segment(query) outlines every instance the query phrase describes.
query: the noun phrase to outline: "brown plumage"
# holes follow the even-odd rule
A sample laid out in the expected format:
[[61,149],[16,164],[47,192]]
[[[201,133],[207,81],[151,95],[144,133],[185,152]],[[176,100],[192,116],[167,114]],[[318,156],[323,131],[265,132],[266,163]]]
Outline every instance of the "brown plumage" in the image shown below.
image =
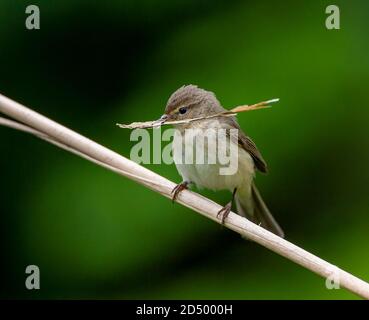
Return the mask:
[[218,111],[224,110],[215,96],[213,92],[207,91],[200,88],[194,85],[185,85],[180,88],[173,93],[168,100],[167,105],[165,110],[165,114],[168,115],[172,114],[175,110],[182,106],[191,107],[200,105],[204,105],[208,106],[211,110]]
[[[221,112],[225,110],[221,105],[214,93],[197,87],[196,85],[184,85],[173,93],[168,100],[165,112],[166,115],[170,116],[170,119],[175,120],[214,114]],[[230,128],[236,128],[239,130],[238,137],[238,144],[252,156],[256,167],[260,172],[265,173],[267,172],[267,165],[252,139],[245,134],[240,127],[235,117],[224,117],[223,121],[228,122]],[[183,106],[196,110],[196,115],[194,112],[188,113],[186,117],[183,116],[179,117],[178,112],[174,112]],[[201,105],[201,108],[194,108]]]
[[[182,151],[175,163],[179,172],[183,178],[183,182],[173,190],[173,198],[191,183],[207,188],[217,190],[228,189],[233,191],[232,200],[217,214],[222,216],[223,223],[231,209],[233,200],[235,200],[239,214],[283,237],[284,235],[282,230],[274,219],[261,197],[253,181],[255,168],[263,173],[267,172],[267,165],[252,139],[245,134],[239,126],[235,117],[224,117],[220,116],[186,123],[174,124],[180,134],[173,139],[173,148]],[[179,161],[183,156],[182,146],[186,129],[224,129],[232,143],[238,146],[238,168],[236,172],[227,176],[219,174],[218,169],[221,165],[220,163],[213,164],[205,163],[183,163]],[[218,114],[225,111],[213,92],[207,91],[194,85],[187,85],[180,88],[171,95],[166,106],[164,120],[180,120],[191,119]],[[217,145],[217,138],[207,139],[207,145]]]

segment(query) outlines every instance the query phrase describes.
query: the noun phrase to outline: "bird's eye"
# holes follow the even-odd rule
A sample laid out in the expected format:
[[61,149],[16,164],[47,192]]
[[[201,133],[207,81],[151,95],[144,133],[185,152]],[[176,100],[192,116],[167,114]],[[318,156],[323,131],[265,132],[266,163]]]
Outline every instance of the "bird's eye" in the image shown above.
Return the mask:
[[182,106],[179,110],[180,115],[181,114],[185,114],[187,110],[187,108],[183,107]]

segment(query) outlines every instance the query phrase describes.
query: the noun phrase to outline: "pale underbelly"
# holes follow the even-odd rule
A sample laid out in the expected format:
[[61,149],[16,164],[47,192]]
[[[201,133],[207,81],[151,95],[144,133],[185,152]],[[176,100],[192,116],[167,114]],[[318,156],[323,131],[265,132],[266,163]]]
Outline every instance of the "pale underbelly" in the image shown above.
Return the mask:
[[238,155],[237,168],[233,174],[226,174],[222,173],[221,168],[228,167],[225,165],[221,165],[220,163],[210,164],[199,164],[195,163],[191,164],[182,164],[176,163],[177,168],[184,180],[194,183],[197,187],[215,190],[221,190],[226,189],[231,191],[235,188],[239,188],[249,186],[251,185],[254,175],[254,162],[250,155],[244,149],[238,149]]
[[[203,143],[195,143],[186,148],[188,144],[181,133],[177,131],[174,137],[173,146],[173,158],[179,172],[185,181],[191,182],[195,184],[199,187],[215,190],[227,189],[233,191],[234,188],[244,188],[248,189],[251,185],[255,172],[253,160],[249,153],[232,142],[230,143],[229,137],[226,138],[221,148],[218,132],[210,133]],[[192,138],[198,138],[196,131],[191,131]],[[225,150],[223,151],[224,158],[220,156],[221,150]],[[188,163],[187,159],[193,159]]]

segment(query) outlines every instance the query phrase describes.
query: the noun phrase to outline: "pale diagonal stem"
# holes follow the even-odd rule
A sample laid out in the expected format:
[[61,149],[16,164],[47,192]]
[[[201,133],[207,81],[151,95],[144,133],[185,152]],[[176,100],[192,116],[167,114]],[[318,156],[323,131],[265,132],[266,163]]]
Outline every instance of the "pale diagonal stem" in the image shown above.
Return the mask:
[[[171,191],[176,184],[105,147],[55,122],[16,102],[0,94],[0,112],[24,124],[2,118],[0,124],[30,133],[55,145],[135,181],[169,198],[171,197]],[[369,287],[368,283],[312,254],[286,240],[279,237],[259,226],[236,214],[231,212],[225,222],[226,227],[286,258],[325,278],[332,276],[339,280],[339,285],[364,298],[369,299]],[[185,190],[178,195],[177,201],[187,207],[218,223],[217,214],[221,206],[210,200],[189,190]]]
[[[123,170],[118,169],[84,154],[75,149],[57,141],[51,138],[47,135],[20,123],[15,121],[0,117],[0,125],[1,125],[21,131],[31,134],[56,146],[60,148],[70,152],[83,158],[105,168],[123,176],[131,178],[132,180],[139,181],[143,184],[150,186],[154,182],[146,179]],[[157,186],[166,187],[162,185],[156,184]]]

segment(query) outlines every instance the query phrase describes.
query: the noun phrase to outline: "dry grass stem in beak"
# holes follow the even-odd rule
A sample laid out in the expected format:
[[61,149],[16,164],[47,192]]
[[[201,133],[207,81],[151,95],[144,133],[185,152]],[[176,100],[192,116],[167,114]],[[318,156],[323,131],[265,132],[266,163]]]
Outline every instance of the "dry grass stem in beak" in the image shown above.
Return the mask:
[[116,123],[121,128],[133,129],[140,128],[142,129],[147,128],[151,128],[158,127],[163,125],[178,124],[186,123],[212,118],[223,116],[228,117],[237,115],[237,113],[255,110],[259,109],[270,108],[270,104],[274,103],[279,101],[278,97],[277,99],[273,99],[261,102],[251,105],[246,105],[238,106],[232,109],[213,115],[189,119],[174,121],[167,121],[169,116],[164,115],[159,119],[154,121],[140,122],[134,122],[130,124],[122,124]]

